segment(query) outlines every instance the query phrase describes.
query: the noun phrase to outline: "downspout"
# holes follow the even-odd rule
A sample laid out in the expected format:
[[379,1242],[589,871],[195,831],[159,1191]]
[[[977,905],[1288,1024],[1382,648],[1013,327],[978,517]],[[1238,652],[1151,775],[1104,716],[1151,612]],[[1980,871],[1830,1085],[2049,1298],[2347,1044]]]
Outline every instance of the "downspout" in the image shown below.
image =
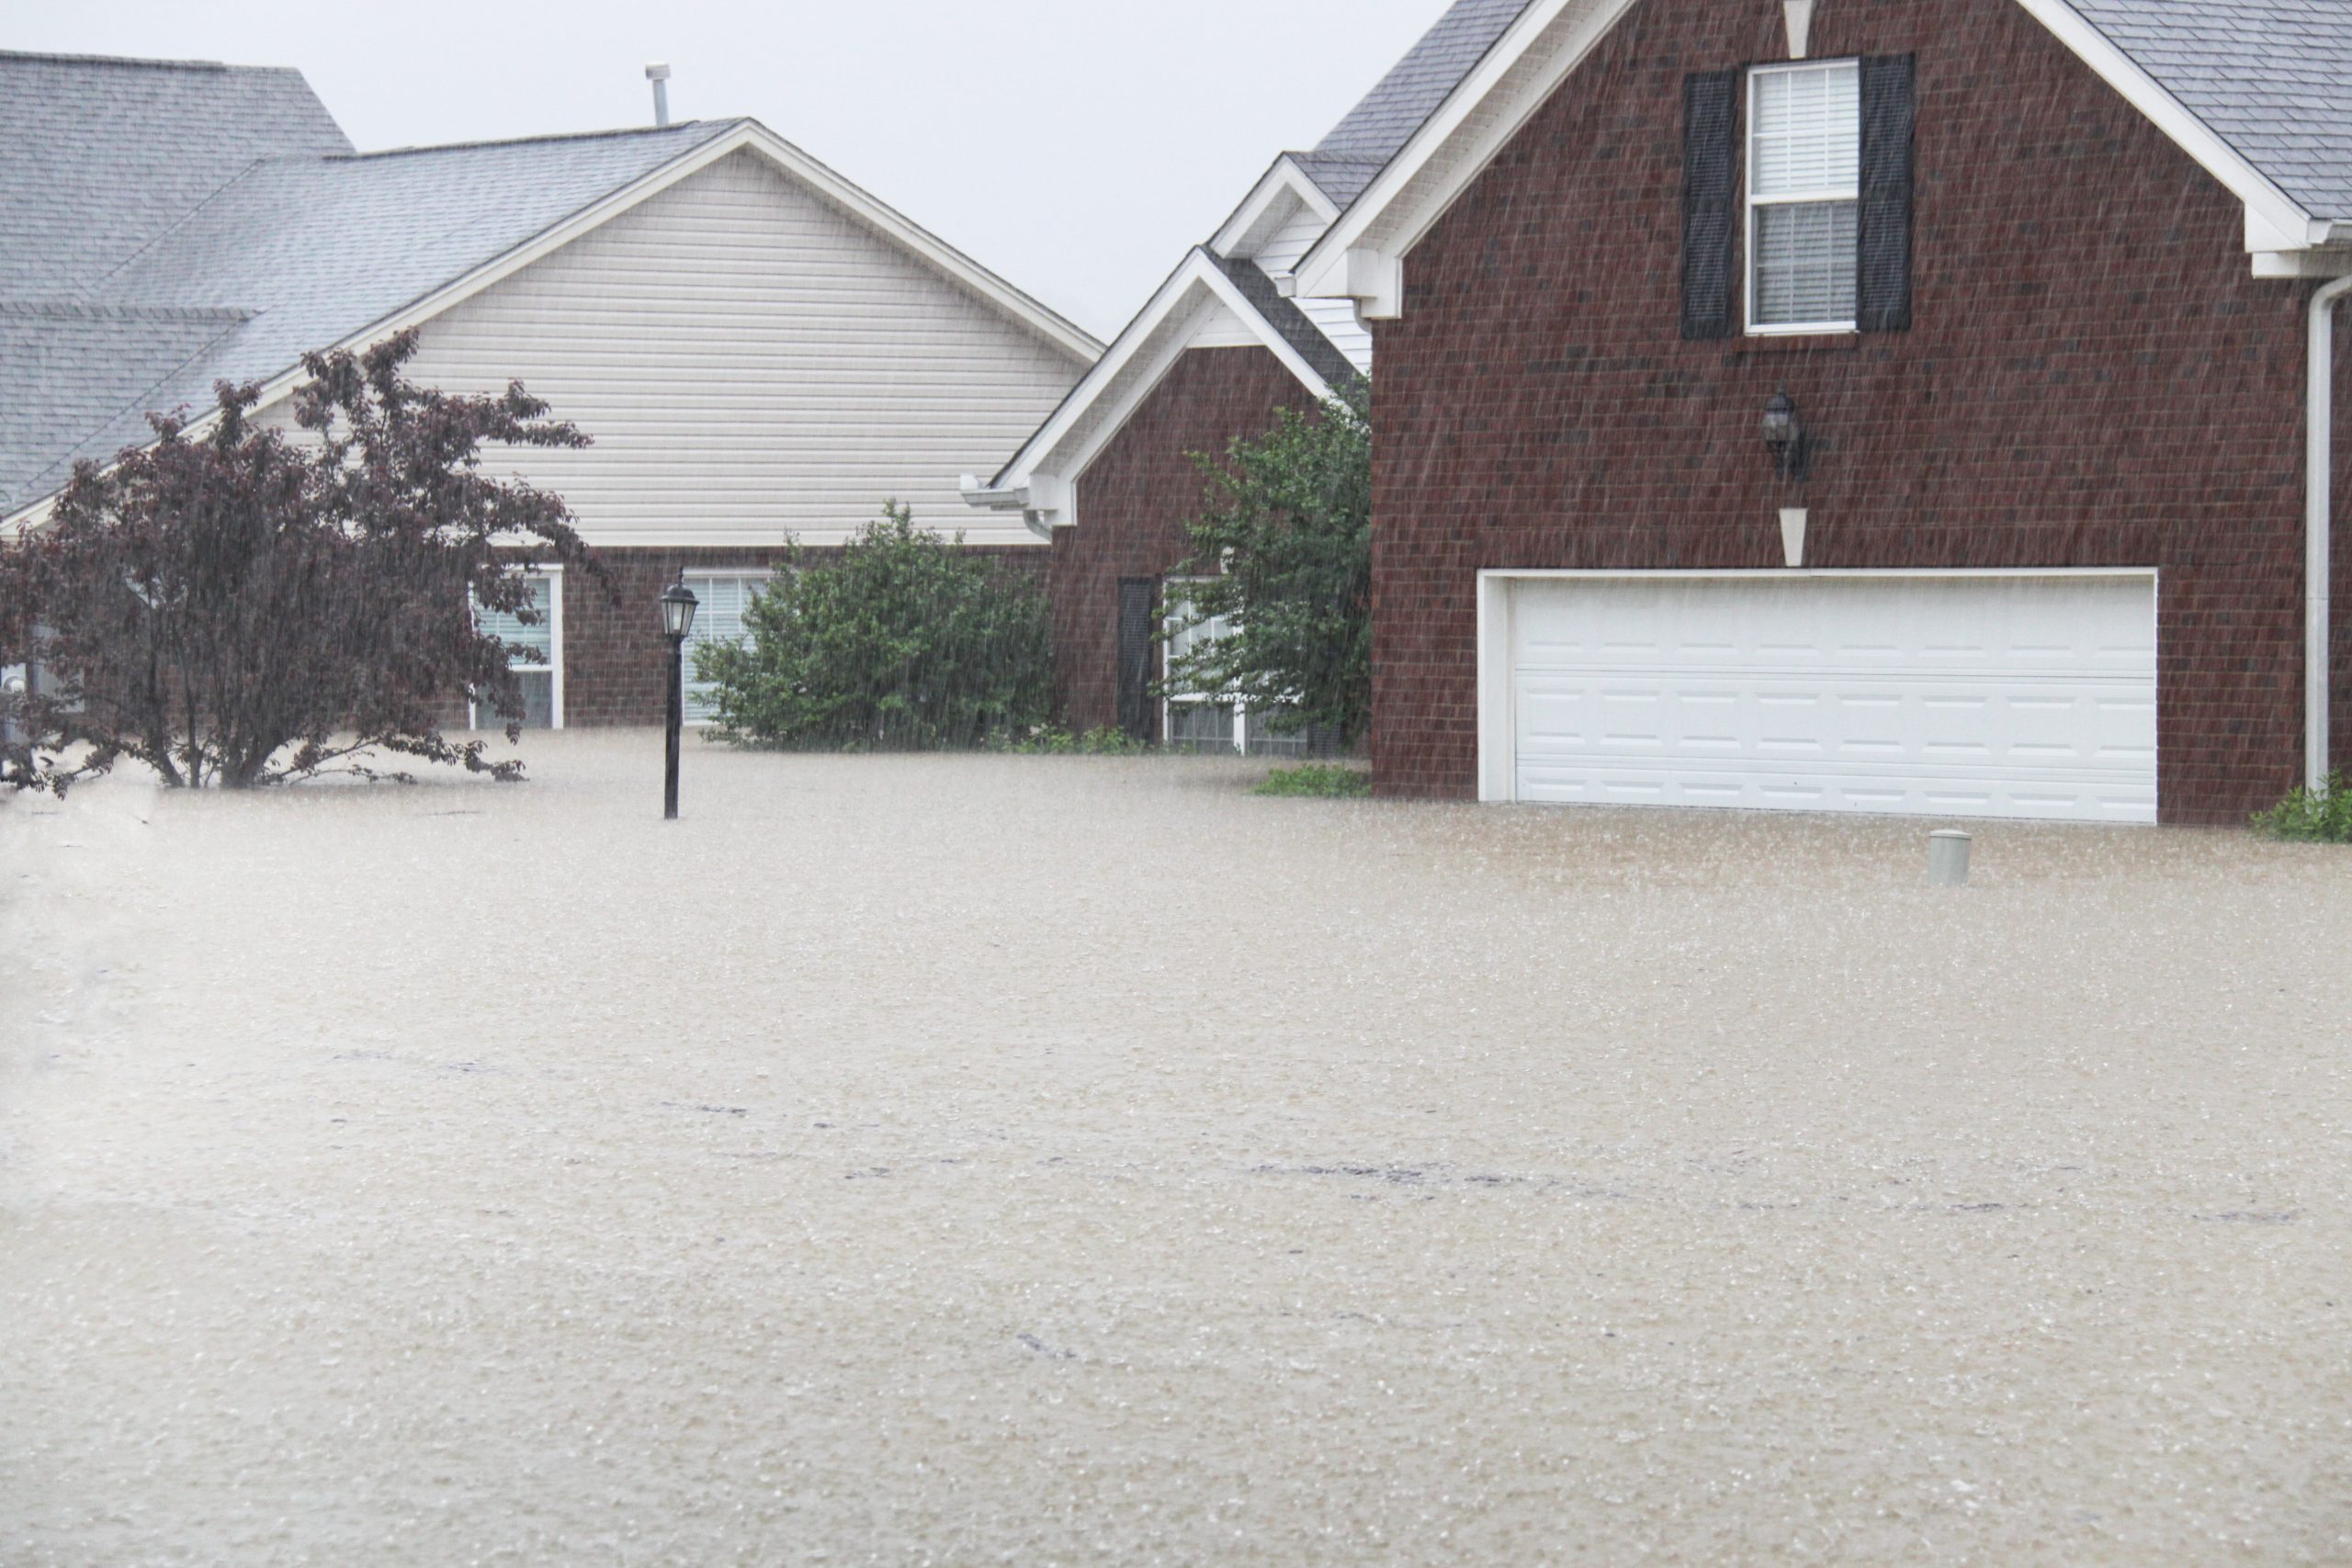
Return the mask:
[[2352,276],[2335,279],[2316,291],[2311,302],[2309,328],[2306,547],[2307,551],[2306,675],[2306,785],[2315,793],[2325,786],[2331,761],[2331,542],[2334,470],[2333,445],[2335,353],[2334,306],[2352,290]]

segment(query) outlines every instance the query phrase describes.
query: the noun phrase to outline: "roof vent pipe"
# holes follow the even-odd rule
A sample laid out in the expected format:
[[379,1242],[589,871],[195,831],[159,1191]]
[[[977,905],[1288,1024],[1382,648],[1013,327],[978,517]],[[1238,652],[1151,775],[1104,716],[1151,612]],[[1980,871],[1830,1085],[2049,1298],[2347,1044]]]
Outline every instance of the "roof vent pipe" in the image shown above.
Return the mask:
[[654,122],[657,127],[666,127],[672,124],[668,100],[667,84],[672,74],[671,68],[667,63],[656,62],[646,65],[645,76],[652,85],[654,110]]

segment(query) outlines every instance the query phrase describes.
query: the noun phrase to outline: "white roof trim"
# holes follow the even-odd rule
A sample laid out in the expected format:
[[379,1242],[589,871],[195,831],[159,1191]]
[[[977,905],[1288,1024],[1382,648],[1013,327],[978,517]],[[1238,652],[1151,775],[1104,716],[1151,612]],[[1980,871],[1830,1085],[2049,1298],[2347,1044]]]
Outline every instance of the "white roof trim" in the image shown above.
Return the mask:
[[[1634,0],[1534,0],[1507,28],[1476,64],[1300,262],[1295,271],[1299,295],[1348,298],[1349,252],[1364,249],[1399,257],[1426,232],[1633,4]],[[1535,46],[1555,35],[1555,23],[1566,29],[1548,69],[1537,69]]]
[[[1409,252],[1631,7],[1634,0],[1534,0],[1306,256],[1295,269],[1299,294],[1351,298],[1349,253],[1368,252],[1396,259]],[[2241,200],[2247,209],[2250,232],[2290,250],[2326,243],[2328,225],[2318,222],[2064,0],[2017,0],[2018,4]]]
[[[1036,483],[1041,475],[1059,479],[1061,495],[1125,424],[1191,344],[1195,321],[1204,307],[1220,306],[1247,328],[1318,401],[1332,395],[1329,384],[1248,300],[1204,250],[1194,248],[1055,412],[983,491],[993,496],[1028,489],[1041,495],[1056,488]],[[1090,426],[1087,416],[1099,412],[1102,416]]]
[[[348,335],[330,348],[357,352],[439,315],[560,249],[568,243],[739,151],[750,150],[794,180],[1035,333],[1074,361],[1091,361],[1103,351],[1098,340],[761,125],[747,119],[582,209],[524,243]],[[307,379],[298,364],[263,384],[255,412],[284,400]],[[0,529],[27,531],[45,520],[56,496],[53,492],[0,520]],[[188,427],[192,432],[209,427],[210,417],[198,417]]]
[[1289,152],[1280,156],[1207,243],[1217,254],[1229,258],[1252,259],[1265,238],[1252,233],[1263,225],[1284,197],[1295,197],[1327,226],[1339,218],[1339,209]]
[[2106,36],[2079,15],[2066,0],[2017,0],[2023,8],[2245,204],[2250,220],[2259,219],[2268,229],[2301,238],[2296,247],[2324,243],[2326,224],[2315,224],[2312,216],[2158,83]]

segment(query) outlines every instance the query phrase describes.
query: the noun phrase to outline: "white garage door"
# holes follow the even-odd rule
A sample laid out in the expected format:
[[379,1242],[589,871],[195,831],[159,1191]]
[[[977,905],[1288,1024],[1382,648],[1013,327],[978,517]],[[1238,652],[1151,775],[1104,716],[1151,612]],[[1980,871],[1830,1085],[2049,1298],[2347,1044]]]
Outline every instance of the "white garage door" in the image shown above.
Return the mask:
[[2156,649],[2154,576],[1853,576],[1510,579],[1510,775],[1519,800],[2141,822],[2156,820]]

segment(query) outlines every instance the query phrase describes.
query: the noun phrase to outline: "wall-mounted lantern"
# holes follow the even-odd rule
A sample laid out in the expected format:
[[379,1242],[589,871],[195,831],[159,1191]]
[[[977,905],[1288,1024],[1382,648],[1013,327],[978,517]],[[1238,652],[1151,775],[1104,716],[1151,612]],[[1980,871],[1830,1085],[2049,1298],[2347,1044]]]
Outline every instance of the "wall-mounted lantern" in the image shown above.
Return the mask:
[[1778,473],[1783,480],[1803,481],[1807,478],[1809,441],[1794,402],[1783,388],[1769,402],[1762,420],[1762,439],[1773,457]]

